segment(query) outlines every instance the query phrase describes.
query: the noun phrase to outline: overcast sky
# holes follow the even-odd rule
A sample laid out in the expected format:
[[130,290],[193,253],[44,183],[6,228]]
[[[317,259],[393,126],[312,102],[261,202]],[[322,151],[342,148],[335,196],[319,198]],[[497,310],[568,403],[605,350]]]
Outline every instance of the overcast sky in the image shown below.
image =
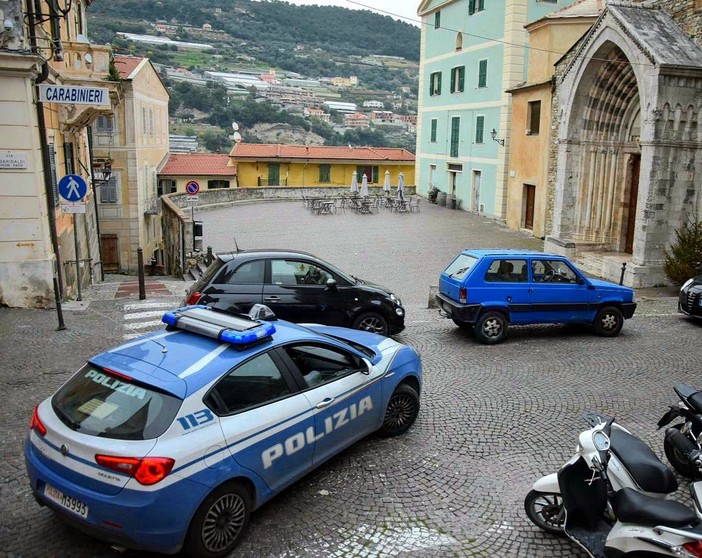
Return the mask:
[[419,19],[416,13],[421,0],[285,0],[294,4],[301,5],[332,5],[339,6],[351,9],[370,9],[384,15],[389,15],[395,19],[401,18],[408,23],[419,26]]

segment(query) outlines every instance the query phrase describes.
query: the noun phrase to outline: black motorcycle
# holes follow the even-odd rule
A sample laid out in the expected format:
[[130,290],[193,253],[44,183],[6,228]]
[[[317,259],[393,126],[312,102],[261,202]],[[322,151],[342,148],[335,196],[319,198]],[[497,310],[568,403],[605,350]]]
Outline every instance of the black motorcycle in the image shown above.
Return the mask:
[[664,451],[670,463],[678,473],[686,477],[697,480],[702,479],[702,473],[699,468],[694,457],[702,450],[702,392],[684,384],[679,384],[673,387],[680,400],[677,404],[672,406],[657,423],[659,429],[679,418],[683,421],[673,425],[666,429],[664,441]]

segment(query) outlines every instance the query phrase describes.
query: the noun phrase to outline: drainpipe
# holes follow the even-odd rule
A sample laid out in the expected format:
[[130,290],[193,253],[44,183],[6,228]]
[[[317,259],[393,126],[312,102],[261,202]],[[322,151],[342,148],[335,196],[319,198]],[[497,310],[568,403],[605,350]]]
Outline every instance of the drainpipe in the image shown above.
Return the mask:
[[99,217],[97,192],[93,175],[94,162],[93,155],[92,126],[88,126],[88,136],[89,158],[90,169],[89,173],[91,178],[94,202],[96,227],[96,232],[98,239],[98,254],[99,258],[101,282],[104,282],[104,266],[102,249]]
[[[40,100],[38,84],[47,79],[49,71],[48,62],[43,62],[41,73],[35,81],[35,89],[38,127],[44,172],[43,173],[47,204],[47,212],[52,246],[56,259],[56,268],[57,282],[54,291],[57,307],[60,317],[60,303],[64,290],[63,279],[61,269],[61,262],[56,224],[55,207],[51,207],[54,194],[50,173],[51,163],[50,155],[46,138],[46,125],[43,104]],[[36,38],[36,18],[41,19],[41,0],[34,0],[34,10],[31,1],[27,2],[27,10],[31,50],[33,54],[38,54]]]

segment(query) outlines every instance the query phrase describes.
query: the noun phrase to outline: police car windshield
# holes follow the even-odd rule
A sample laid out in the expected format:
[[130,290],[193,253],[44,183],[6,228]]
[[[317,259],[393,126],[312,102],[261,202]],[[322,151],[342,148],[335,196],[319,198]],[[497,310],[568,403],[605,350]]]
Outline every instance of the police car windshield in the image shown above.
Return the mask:
[[87,364],[72,377],[52,398],[52,407],[62,422],[71,429],[85,434],[109,438],[129,440],[142,440],[155,438],[161,435],[173,421],[181,403],[180,399],[130,379]]

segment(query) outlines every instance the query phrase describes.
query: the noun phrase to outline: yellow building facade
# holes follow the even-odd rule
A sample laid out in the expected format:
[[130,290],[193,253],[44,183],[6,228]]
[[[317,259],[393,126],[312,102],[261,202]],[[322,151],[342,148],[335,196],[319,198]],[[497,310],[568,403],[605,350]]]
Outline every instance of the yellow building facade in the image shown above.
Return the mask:
[[506,223],[511,228],[531,231],[534,236],[540,238],[545,236],[548,207],[548,188],[552,122],[552,79],[555,63],[589,30],[604,6],[604,0],[582,0],[555,12],[525,27],[529,34],[529,68],[527,81],[509,90],[512,96],[512,116],[509,154]]

